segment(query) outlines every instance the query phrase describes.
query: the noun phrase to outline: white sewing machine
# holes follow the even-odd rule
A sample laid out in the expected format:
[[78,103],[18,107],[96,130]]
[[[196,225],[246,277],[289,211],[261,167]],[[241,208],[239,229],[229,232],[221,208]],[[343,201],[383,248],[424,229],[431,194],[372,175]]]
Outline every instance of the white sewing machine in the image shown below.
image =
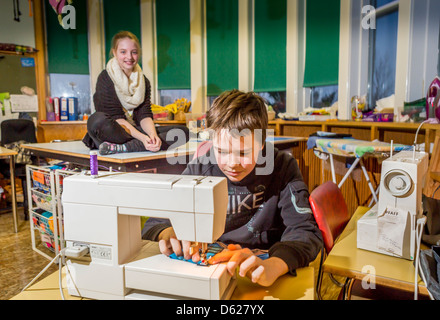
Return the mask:
[[[423,152],[403,151],[383,161],[379,194],[379,202],[361,218],[357,222],[357,247],[359,248],[412,260],[414,259],[416,244],[416,229],[417,219],[423,215],[422,198],[422,189],[424,185],[424,180],[428,167],[428,154]],[[393,217],[379,227],[379,220],[383,217],[386,210],[391,215],[398,213],[403,217],[399,220],[392,220]],[[389,242],[390,248],[386,250],[378,244],[379,239]],[[393,251],[391,247],[394,245],[401,250],[401,254],[396,254],[397,250]],[[393,239],[391,233],[392,231],[398,232]],[[393,222],[398,222],[402,225],[393,225]],[[400,244],[395,241],[399,239]]]
[[[99,177],[94,179],[88,175],[80,174],[64,178],[62,199],[64,216],[64,233],[66,241],[66,252],[70,257],[66,264],[68,268],[67,283],[69,294],[84,297],[98,299],[147,299],[163,298],[228,299],[235,288],[236,278],[230,276],[224,264],[201,266],[188,262],[170,258],[160,253],[156,242],[142,240],[140,216],[163,218],[169,218],[178,239],[202,243],[214,243],[224,232],[227,207],[227,183],[226,178],[137,173],[115,173],[99,172]],[[75,258],[75,250],[80,252],[85,248],[87,255]]]

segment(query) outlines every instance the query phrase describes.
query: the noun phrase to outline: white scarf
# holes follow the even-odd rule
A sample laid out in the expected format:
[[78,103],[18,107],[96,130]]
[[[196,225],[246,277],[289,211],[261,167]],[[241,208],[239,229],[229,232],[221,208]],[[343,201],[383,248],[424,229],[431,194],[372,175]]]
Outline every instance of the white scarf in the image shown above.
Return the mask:
[[142,70],[137,63],[129,78],[126,75],[120,67],[117,59],[113,57],[107,64],[106,69],[108,73],[114,84],[116,93],[124,109],[130,113],[145,100],[145,81],[144,76]]

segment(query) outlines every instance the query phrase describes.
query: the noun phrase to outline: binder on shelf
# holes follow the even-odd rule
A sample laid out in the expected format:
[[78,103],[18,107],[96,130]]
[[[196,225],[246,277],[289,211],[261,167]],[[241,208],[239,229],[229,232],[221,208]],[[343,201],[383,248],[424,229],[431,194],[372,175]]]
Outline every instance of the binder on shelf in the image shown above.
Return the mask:
[[64,97],[63,96],[60,100],[60,120],[63,121],[67,121],[69,120],[68,113],[68,98]]
[[53,103],[55,116],[55,121],[60,121],[60,99],[58,97],[54,97],[53,99]]
[[74,121],[78,120],[78,98],[74,97],[69,97],[68,100],[68,120],[70,121]]
[[49,121],[55,121],[55,114],[53,104],[53,99],[50,97],[46,97],[45,101],[46,103],[46,120]]

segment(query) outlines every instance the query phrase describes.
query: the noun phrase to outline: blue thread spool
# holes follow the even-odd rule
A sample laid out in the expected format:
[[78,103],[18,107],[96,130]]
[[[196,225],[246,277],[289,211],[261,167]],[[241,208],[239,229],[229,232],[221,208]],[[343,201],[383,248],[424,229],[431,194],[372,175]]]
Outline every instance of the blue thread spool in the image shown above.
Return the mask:
[[98,164],[97,155],[97,151],[90,151],[90,173],[92,178],[97,178],[98,176]]

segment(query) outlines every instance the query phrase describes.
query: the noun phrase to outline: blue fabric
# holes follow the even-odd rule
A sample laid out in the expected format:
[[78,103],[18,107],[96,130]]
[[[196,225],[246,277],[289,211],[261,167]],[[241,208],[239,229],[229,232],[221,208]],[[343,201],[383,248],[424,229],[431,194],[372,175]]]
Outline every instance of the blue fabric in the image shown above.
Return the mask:
[[[172,253],[169,257],[172,259],[180,260],[183,261],[188,262],[199,265],[201,264],[201,261],[195,262],[191,259],[186,259],[182,256],[178,256],[174,253]],[[270,257],[268,253],[264,253],[256,256],[263,260],[264,260]],[[206,255],[208,260],[217,253],[207,253]]]
[[[178,256],[174,253],[169,256],[171,259],[175,259],[183,261],[188,262],[199,265],[201,264],[201,261],[195,262],[191,259],[184,259],[184,257],[182,256]],[[206,255],[208,259],[215,255],[214,253],[208,253]]]

